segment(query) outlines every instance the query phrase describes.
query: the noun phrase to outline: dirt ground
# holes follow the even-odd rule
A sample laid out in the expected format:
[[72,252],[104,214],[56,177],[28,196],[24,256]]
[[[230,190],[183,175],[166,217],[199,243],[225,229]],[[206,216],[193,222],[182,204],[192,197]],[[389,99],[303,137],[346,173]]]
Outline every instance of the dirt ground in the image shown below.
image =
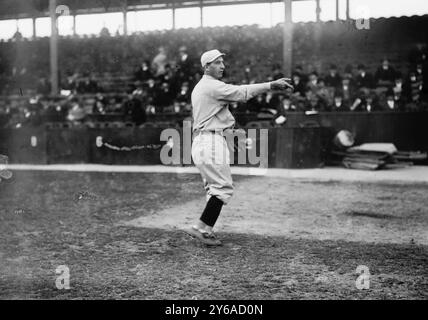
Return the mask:
[[[180,230],[199,217],[205,201],[201,178],[196,174],[146,173],[99,173],[16,171],[12,180],[0,182],[0,299],[7,299],[428,299],[428,183],[326,182],[268,177],[235,177],[236,193],[230,204],[224,208],[218,223],[218,234],[225,246],[214,248],[204,247]],[[70,289],[57,289],[57,266],[67,266],[70,271]],[[358,289],[358,266],[366,266],[370,273],[368,289]]]

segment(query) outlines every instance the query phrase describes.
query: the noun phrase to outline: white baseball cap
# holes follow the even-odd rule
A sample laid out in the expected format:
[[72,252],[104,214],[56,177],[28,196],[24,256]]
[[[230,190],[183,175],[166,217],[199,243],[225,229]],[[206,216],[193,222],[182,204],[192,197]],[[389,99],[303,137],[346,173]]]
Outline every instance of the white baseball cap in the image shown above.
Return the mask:
[[212,62],[216,59],[221,56],[224,56],[225,54],[216,49],[212,50],[210,50],[203,53],[201,57],[201,64],[203,68],[207,63],[211,63]]

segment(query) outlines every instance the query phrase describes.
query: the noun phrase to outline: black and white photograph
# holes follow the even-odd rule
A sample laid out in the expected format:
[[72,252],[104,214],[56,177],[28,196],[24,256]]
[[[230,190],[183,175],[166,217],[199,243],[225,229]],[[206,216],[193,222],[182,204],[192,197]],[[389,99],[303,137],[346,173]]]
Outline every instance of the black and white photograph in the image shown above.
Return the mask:
[[131,300],[164,302],[150,306],[157,315],[149,319],[191,318],[252,319],[258,316],[273,319],[269,302],[304,300],[428,300],[428,0],[0,0],[0,300]]

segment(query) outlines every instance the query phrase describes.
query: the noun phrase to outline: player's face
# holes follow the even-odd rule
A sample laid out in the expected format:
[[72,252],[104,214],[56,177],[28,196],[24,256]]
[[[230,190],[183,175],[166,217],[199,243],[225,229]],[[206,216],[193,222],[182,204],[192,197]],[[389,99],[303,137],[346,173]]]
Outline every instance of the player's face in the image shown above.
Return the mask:
[[223,75],[225,68],[223,57],[219,57],[207,66],[207,68],[208,74],[217,79],[219,79],[223,77]]

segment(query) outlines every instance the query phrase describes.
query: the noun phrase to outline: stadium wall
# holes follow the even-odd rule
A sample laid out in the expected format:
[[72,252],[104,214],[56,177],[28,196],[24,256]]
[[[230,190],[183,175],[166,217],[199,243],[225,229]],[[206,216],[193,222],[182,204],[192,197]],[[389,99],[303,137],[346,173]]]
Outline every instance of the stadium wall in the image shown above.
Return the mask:
[[[283,127],[275,127],[269,128],[268,163],[269,167],[284,168],[306,168],[322,166],[326,156],[331,146],[332,139],[337,132],[344,129],[348,130],[354,134],[356,143],[375,142],[394,143],[400,151],[428,151],[428,128],[426,124],[428,120],[428,113],[351,113],[321,113],[309,116],[302,113],[290,114],[287,118],[287,125]],[[101,128],[55,128],[42,127],[34,128],[0,129],[0,153],[7,155],[11,163],[51,164],[56,163],[88,163],[138,165],[161,165],[160,150],[166,142],[160,140],[161,133],[164,128],[159,127]],[[257,139],[252,144],[259,148],[259,141]],[[182,131],[179,143],[183,146]]]

